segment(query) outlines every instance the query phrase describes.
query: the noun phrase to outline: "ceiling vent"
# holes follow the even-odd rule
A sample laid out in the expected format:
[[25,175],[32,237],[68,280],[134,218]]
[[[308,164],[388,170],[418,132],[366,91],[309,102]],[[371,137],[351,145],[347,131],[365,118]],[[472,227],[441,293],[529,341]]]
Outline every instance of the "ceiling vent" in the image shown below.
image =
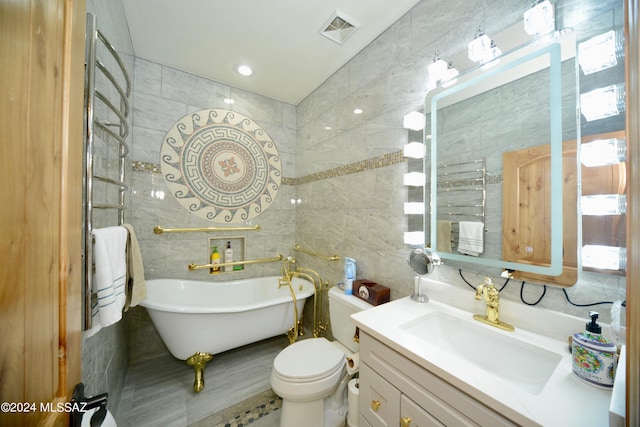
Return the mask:
[[343,44],[360,26],[357,22],[338,10],[336,10],[320,29],[319,33],[324,36],[339,44]]

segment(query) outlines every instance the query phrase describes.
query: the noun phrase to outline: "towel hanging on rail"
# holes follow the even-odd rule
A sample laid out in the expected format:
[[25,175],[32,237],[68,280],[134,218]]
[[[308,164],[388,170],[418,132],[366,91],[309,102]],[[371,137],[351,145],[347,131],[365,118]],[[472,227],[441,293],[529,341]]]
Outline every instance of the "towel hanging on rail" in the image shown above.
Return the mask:
[[146,298],[146,290],[144,272],[141,253],[134,229],[129,223],[121,225],[128,231],[128,236],[126,248],[127,278],[125,312],[129,307],[133,307],[137,305]]
[[452,238],[452,221],[444,220],[437,220],[437,245],[435,249],[438,252],[452,253],[452,246],[451,242]]
[[484,247],[484,222],[459,221],[459,237],[458,252],[468,255],[474,256],[478,256],[483,253]]
[[122,226],[97,229],[93,230],[94,244],[94,262],[95,266],[94,277],[92,284],[92,302],[91,307],[92,327],[85,332],[86,336],[92,336],[102,328],[115,323],[122,318],[122,311],[126,298],[126,256],[125,252],[128,235],[128,231]]

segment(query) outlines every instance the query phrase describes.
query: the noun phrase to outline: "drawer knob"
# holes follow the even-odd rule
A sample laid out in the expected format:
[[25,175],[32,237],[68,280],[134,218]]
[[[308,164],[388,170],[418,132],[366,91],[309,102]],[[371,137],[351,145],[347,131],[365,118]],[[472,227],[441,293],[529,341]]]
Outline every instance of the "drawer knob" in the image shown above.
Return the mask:
[[402,417],[400,421],[401,427],[409,427],[411,422],[411,418],[409,417]]
[[378,400],[372,400],[371,403],[371,409],[375,412],[377,412],[381,404],[382,403]]

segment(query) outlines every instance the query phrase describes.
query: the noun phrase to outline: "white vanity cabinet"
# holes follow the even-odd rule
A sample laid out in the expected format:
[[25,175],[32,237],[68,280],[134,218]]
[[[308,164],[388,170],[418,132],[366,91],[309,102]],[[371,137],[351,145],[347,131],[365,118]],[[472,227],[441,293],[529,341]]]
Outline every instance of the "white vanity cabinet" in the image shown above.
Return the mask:
[[381,427],[391,426],[412,427],[443,426],[512,426],[516,425],[506,417],[448,383],[437,375],[420,366],[361,330],[360,335],[360,414],[362,426]]
[[444,426],[441,423],[373,370],[367,365],[362,363],[360,373],[360,401],[365,403],[361,410],[361,416],[365,421],[360,423],[365,426],[378,427],[394,427],[399,425],[403,427],[413,427]]

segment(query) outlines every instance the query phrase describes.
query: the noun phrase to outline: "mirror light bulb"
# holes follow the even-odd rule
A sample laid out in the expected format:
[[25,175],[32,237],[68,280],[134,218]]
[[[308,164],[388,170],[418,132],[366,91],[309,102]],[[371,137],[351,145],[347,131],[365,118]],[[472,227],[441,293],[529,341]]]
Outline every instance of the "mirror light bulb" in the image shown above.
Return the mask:
[[405,186],[415,186],[420,187],[425,185],[426,176],[424,173],[416,172],[409,172],[411,173],[407,173],[404,175],[404,179],[403,181]]
[[403,146],[403,153],[404,157],[419,159],[424,158],[426,153],[426,148],[425,144],[418,142],[411,142]]
[[445,61],[440,58],[436,58],[428,67],[429,80],[436,81],[443,80],[447,74],[448,65]]
[[416,131],[423,130],[425,125],[425,115],[419,112],[415,111],[404,116],[403,123],[403,127],[406,129],[414,130]]
[[618,247],[594,245],[585,245],[582,249],[582,257],[581,257],[583,266],[599,269],[612,270],[626,270],[626,248]]
[[423,215],[425,211],[425,207],[424,203],[418,202],[405,202],[404,205],[404,214],[407,215]]
[[581,163],[588,167],[595,167],[621,163],[626,160],[626,140],[624,139],[610,138],[612,139],[601,139],[592,141],[587,143],[581,144],[580,149],[580,155]]
[[619,194],[601,194],[597,195],[581,196],[581,211],[582,215],[591,215],[595,216],[610,215],[620,215],[626,213],[626,196]]
[[492,47],[492,40],[485,34],[481,34],[475,38],[475,39],[468,43],[468,58],[474,62],[484,62],[486,57],[490,54]]
[[616,31],[612,30],[603,34],[594,37],[584,42],[578,44],[578,57],[580,66],[584,74],[587,75],[616,66],[618,57],[622,55],[621,41],[616,39]]
[[580,95],[580,101],[581,111],[587,121],[589,122],[617,115],[625,110],[625,83],[621,83],[597,89],[591,91]]
[[527,34],[532,35],[543,35],[555,30],[555,16],[553,6],[549,0],[545,0],[538,3],[533,6],[524,13],[524,28]]
[[417,232],[405,232],[403,238],[404,243],[410,245],[424,245],[424,232],[420,231],[415,231]]

